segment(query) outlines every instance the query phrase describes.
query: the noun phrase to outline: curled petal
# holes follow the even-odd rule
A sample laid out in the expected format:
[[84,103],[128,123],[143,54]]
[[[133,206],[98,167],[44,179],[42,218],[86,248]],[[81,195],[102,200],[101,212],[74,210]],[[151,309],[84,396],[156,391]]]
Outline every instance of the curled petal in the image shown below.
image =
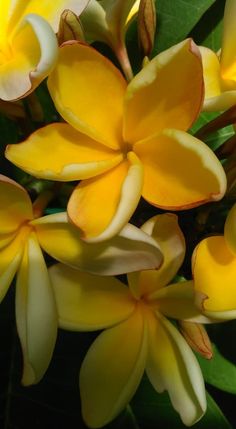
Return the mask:
[[[124,140],[130,142],[134,142],[148,137],[166,128],[172,127],[178,129],[187,130],[199,114],[203,99],[203,89],[202,66],[200,56],[198,49],[192,40],[188,39],[155,56],[134,78],[128,86],[125,99],[124,130]],[[175,75],[173,80],[173,70]]]
[[[26,141],[18,144],[8,145],[5,154],[8,159],[20,168],[37,177],[52,180],[67,181],[85,179],[98,175],[110,169],[119,163],[123,159],[122,155],[107,148],[72,128],[70,125],[63,123],[55,123],[42,128],[33,133]],[[44,156],[47,152],[47,157]]]
[[146,370],[149,378],[155,389],[159,392],[168,391],[173,406],[180,416],[184,424],[188,426],[193,425],[202,417],[206,410],[206,401],[203,377],[198,363],[190,348],[184,339],[174,326],[166,319],[154,317],[149,319],[149,350]]
[[128,318],[134,310],[135,306],[135,301],[133,300],[128,288],[122,283],[114,277],[95,276],[87,273],[82,273],[74,269],[61,264],[55,264],[49,271],[54,290],[57,306],[59,318],[59,323],[62,328],[73,330],[86,331],[102,329],[116,324]]
[[176,210],[192,208],[207,202],[208,201],[216,201],[222,198],[226,189],[226,178],[225,173],[221,164],[211,149],[204,143],[192,136],[182,131],[167,129],[160,134],[139,142],[134,145],[134,150],[143,164],[144,168],[144,183],[142,195],[147,201],[156,206],[171,210]]
[[[82,230],[84,239],[89,242],[94,242],[106,240],[112,237],[120,231],[129,220],[137,206],[141,196],[143,181],[143,170],[142,165],[137,157],[133,152],[129,152],[128,159],[110,171],[93,179],[81,182],[73,192],[68,204],[68,214],[71,221]],[[94,216],[94,210],[96,210],[96,216]]]
[[58,52],[57,39],[50,25],[42,17],[32,14],[26,16],[17,28],[12,37],[12,44],[11,55],[7,57],[1,66],[0,87],[0,98],[4,100],[13,100],[24,96],[33,90],[50,73],[56,62]]
[[154,269],[159,267],[162,261],[162,255],[157,245],[153,239],[139,229],[132,225],[128,224],[123,229],[117,236],[105,242],[89,244],[81,240],[79,230],[68,222],[66,212],[53,215],[45,216],[32,222],[36,231],[38,239],[44,250],[56,259],[66,264],[71,266],[93,274],[106,275],[115,275],[143,269]]
[[119,42],[124,40],[125,34],[127,27],[135,16],[137,15],[140,0],[127,0],[125,1],[121,0],[117,0],[112,2],[107,2],[106,11],[106,20],[108,24],[110,30],[114,38],[114,42],[119,44]]
[[235,286],[236,266],[236,258],[231,252],[223,236],[212,236],[201,241],[195,249],[193,257],[192,266],[194,281],[194,285],[197,297],[196,299],[202,310],[207,316],[226,320],[228,319],[235,318],[236,310],[236,290]]
[[9,27],[13,27],[17,25],[22,18],[29,14],[35,14],[39,15],[49,22],[49,23],[53,28],[54,32],[57,32],[61,13],[66,9],[72,10],[75,14],[79,15],[86,6],[89,0],[58,0],[55,2],[48,2],[48,0],[30,0],[26,2],[19,0],[11,1],[12,5],[10,10],[10,14]]
[[86,39],[89,42],[97,41],[101,41],[109,44],[110,40],[109,30],[108,28],[108,24],[106,20],[106,13],[104,8],[101,3],[96,0],[90,0],[87,7],[86,7],[81,16],[81,21],[83,25],[85,33]]
[[236,83],[234,89],[232,86],[232,90],[227,89],[227,82],[223,80],[223,76],[221,74],[220,62],[216,54],[211,50],[205,47],[200,47],[203,65],[203,70],[205,89],[205,97],[203,107],[203,111],[218,111],[228,109],[236,103]]
[[95,341],[90,348],[83,362],[80,372],[80,387],[83,417],[87,425],[92,428],[97,428],[101,427],[116,417],[128,403],[134,394],[142,377],[145,365],[147,348],[146,337],[146,331],[141,312],[135,310],[135,313],[126,321],[118,325],[103,332]]
[[3,175],[0,175],[0,196],[1,194],[0,203],[0,236],[11,233],[15,232],[19,227],[23,223],[33,218],[32,205],[29,196],[23,187],[22,188],[19,184]]
[[49,90],[57,109],[64,119],[74,127],[83,133],[105,145],[114,149],[119,149],[122,141],[121,130],[122,125],[123,103],[123,99],[126,87],[126,83],[123,77],[119,71],[113,64],[94,49],[86,45],[78,43],[66,44],[60,48],[59,59],[55,68],[48,80],[48,84]]
[[22,381],[23,385],[28,385],[36,383],[42,378],[50,362],[56,340],[57,330],[57,315],[55,303],[51,285],[46,265],[40,248],[33,233],[29,239],[26,245],[17,278],[16,291],[16,318],[17,328],[21,343],[24,361],[24,367]]

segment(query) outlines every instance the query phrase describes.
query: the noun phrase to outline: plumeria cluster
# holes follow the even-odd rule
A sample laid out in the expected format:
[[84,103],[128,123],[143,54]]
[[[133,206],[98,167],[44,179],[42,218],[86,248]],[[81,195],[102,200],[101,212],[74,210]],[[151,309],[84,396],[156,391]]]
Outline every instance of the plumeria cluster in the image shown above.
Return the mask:
[[[52,358],[58,327],[74,331],[102,331],[90,347],[80,369],[80,389],[83,417],[88,427],[99,428],[113,420],[127,405],[133,396],[145,371],[156,392],[168,391],[172,403],[185,425],[190,426],[199,420],[207,410],[203,376],[192,348],[207,358],[211,357],[210,343],[203,325],[236,318],[236,205],[232,205],[226,220],[224,235],[209,236],[198,242],[192,256],[192,278],[178,278],[186,254],[185,231],[180,228],[176,211],[190,210],[205,205],[209,207],[222,199],[227,191],[226,168],[208,145],[188,131],[203,111],[220,111],[233,108],[236,103],[235,63],[236,59],[235,30],[236,4],[234,0],[226,0],[224,33],[221,54],[204,47],[199,47],[189,38],[151,58],[156,14],[153,0],[108,0],[1,1],[0,5],[1,36],[0,97],[7,111],[16,112],[21,98],[30,97],[37,86],[48,76],[47,86],[60,120],[38,128],[19,143],[7,145],[5,155],[7,160],[28,174],[32,183],[34,178],[47,180],[47,188],[32,201],[26,189],[11,178],[0,175],[0,295],[1,301],[16,276],[16,322],[23,355],[23,385],[31,385],[41,380]],[[137,16],[140,44],[145,56],[141,70],[133,76],[125,41],[127,27]],[[63,191],[64,182],[76,182],[67,200],[67,210],[45,214],[46,206]],[[142,220],[136,222],[141,196],[156,214],[139,227]],[[120,66],[116,66],[90,44],[95,41],[106,43],[113,51]],[[127,273],[127,285],[115,276]],[[221,124],[224,114],[215,121]]]

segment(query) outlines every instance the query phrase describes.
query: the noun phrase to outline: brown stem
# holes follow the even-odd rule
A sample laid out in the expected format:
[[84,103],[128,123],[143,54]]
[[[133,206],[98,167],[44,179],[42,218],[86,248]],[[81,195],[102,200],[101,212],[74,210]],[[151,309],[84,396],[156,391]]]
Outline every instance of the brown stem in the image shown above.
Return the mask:
[[117,57],[119,61],[127,81],[131,81],[133,78],[133,73],[129,59],[126,47],[124,43],[122,41],[119,45],[114,47],[114,50]]
[[222,114],[205,125],[196,132],[195,136],[201,140],[205,138],[207,135],[227,126],[236,123],[236,106],[233,106]]

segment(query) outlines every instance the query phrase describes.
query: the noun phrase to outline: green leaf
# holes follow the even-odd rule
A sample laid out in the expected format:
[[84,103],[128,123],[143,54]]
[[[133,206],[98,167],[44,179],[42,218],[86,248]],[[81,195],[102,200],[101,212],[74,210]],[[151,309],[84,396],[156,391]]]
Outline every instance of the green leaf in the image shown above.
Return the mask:
[[236,394],[236,366],[223,356],[216,346],[213,343],[213,358],[209,360],[205,359],[199,355],[196,355],[200,365],[205,381],[210,384],[224,391],[231,393]]
[[153,54],[164,50],[186,38],[206,11],[217,1],[215,0],[190,0],[192,1],[180,0],[176,1],[170,0],[156,0],[157,20],[157,32],[155,40],[155,44]]
[[[169,397],[167,393],[158,394],[152,387],[147,378],[144,378],[134,398],[131,403],[132,410],[139,424],[140,429],[151,428],[159,428],[157,427],[176,429],[186,429],[186,426],[181,421],[178,415],[172,406]],[[193,426],[194,429],[207,429],[211,428],[218,429],[232,429],[231,425],[225,417],[220,409],[211,396],[207,393],[207,403],[208,405],[206,414],[200,421]]]

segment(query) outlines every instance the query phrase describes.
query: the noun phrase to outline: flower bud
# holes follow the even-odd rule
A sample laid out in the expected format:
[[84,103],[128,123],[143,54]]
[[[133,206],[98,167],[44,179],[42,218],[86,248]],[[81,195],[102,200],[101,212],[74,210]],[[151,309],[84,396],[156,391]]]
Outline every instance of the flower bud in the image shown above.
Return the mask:
[[180,321],[179,324],[181,332],[187,342],[192,349],[198,353],[203,357],[206,359],[211,359],[213,355],[211,343],[206,330],[202,324],[192,322],[184,321]]
[[57,34],[58,41],[59,45],[67,41],[72,40],[84,41],[85,40],[82,26],[79,18],[76,14],[71,11],[68,9],[62,12],[59,25],[59,30]]
[[145,56],[149,56],[153,48],[155,32],[156,28],[156,13],[155,4],[154,0],[141,0],[140,3],[138,15],[138,32],[139,42]]

